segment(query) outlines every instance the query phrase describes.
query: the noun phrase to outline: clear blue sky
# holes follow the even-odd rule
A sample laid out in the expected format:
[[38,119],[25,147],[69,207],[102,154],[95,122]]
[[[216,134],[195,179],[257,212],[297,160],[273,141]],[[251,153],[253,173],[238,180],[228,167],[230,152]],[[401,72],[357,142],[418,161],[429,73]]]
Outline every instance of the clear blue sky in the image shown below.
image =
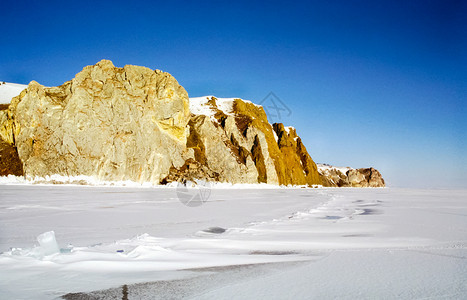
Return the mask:
[[295,126],[315,161],[354,167],[374,166],[380,170],[390,186],[467,187],[467,98],[467,1],[266,1],[262,2],[238,1],[86,1],[5,1],[0,4],[0,81],[24,83],[34,80],[48,86],[58,85],[70,79],[86,65],[94,64],[104,58],[112,60],[116,66],[135,64],[170,72],[185,87],[190,96],[215,95],[221,97],[239,97],[259,102],[272,90],[290,109],[292,114],[281,119],[286,124]]

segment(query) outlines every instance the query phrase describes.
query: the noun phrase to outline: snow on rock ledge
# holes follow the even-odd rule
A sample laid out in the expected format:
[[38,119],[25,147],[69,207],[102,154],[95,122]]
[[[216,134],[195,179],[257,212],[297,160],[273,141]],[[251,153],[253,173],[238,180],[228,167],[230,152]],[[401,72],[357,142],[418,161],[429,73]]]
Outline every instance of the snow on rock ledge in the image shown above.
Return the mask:
[[0,105],[3,104],[8,104],[11,102],[12,98],[20,94],[23,90],[27,88],[27,85],[11,83],[8,83],[0,82]]

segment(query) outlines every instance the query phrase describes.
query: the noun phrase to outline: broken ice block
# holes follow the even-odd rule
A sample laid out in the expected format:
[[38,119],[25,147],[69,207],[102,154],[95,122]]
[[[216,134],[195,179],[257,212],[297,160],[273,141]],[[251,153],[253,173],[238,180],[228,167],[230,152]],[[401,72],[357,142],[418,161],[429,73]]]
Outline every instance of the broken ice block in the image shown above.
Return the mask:
[[43,255],[48,255],[56,253],[58,253],[60,250],[56,240],[54,231],[50,231],[41,234],[37,237],[37,241],[38,241],[40,245],[40,249]]

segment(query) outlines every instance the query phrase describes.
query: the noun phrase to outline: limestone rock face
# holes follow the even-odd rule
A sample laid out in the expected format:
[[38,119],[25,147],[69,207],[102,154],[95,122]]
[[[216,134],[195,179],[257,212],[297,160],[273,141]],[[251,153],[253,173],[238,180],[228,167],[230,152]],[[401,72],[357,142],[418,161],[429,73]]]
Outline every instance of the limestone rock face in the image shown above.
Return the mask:
[[373,168],[366,168],[354,169],[346,167],[344,168],[335,167],[323,164],[318,164],[318,170],[323,182],[323,186],[334,187],[384,187],[385,183],[379,171]]
[[7,120],[3,117],[0,129],[2,139],[16,146],[26,174],[30,176],[42,176],[55,174],[68,175],[88,175],[107,180],[125,180],[157,182],[168,174],[171,167],[181,167],[193,154],[185,148],[189,130],[187,126],[190,118],[188,94],[170,74],[141,67],[128,65],[123,68],[115,68],[111,61],[103,60],[95,65],[86,67],[71,80],[58,87],[47,88],[33,81],[20,95],[14,98],[8,109]]

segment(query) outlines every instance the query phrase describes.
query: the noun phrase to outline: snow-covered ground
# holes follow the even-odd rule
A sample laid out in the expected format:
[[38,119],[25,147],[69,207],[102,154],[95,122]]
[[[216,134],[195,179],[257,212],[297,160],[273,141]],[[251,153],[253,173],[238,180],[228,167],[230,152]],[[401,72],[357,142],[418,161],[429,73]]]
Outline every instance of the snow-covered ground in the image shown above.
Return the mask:
[[[52,299],[71,292],[91,293],[94,297],[112,299],[118,298],[139,299],[171,298],[216,299],[310,299],[337,298],[360,299],[467,298],[467,190],[437,190],[330,188],[311,189],[266,187],[245,189],[213,188],[206,202],[198,207],[185,206],[179,201],[180,191],[173,187],[106,187],[17,184],[0,184],[0,265],[0,292],[5,299]],[[38,235],[53,230],[61,250],[56,252],[51,248],[34,246]]]
[[6,104],[10,103],[12,98],[20,94],[22,90],[24,90],[27,86],[27,85],[12,83],[6,83],[0,82],[0,104]]

